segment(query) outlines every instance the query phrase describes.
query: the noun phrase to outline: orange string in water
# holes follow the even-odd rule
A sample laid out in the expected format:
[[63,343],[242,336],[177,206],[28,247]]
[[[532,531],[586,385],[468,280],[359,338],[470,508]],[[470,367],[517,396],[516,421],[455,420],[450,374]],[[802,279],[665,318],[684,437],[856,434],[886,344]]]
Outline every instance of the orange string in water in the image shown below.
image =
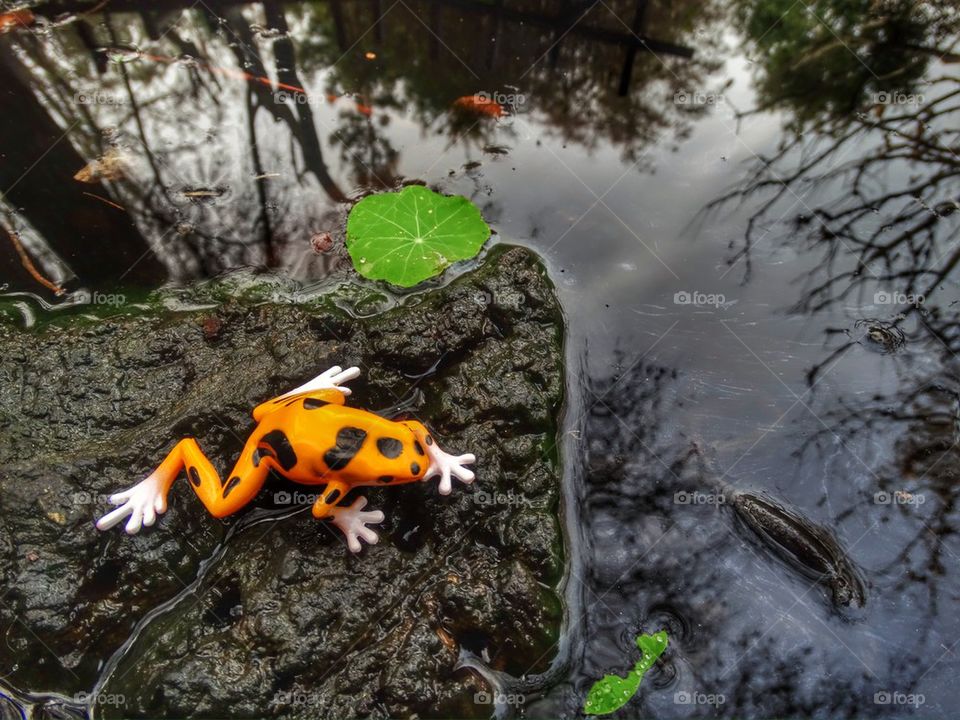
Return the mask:
[[[197,64],[213,72],[221,74],[225,76],[259,83],[267,86],[302,94],[306,95],[306,90],[296,86],[280,82],[275,83],[269,78],[255,75],[242,71],[229,68],[225,68],[197,61]],[[179,59],[166,56],[147,54],[145,53],[140,56],[155,61],[170,64],[177,62]]]
[[108,199],[96,194],[88,192],[83,192],[83,194],[92,197],[101,201],[119,210],[125,210],[125,208],[118,204]]
[[[267,77],[259,76],[239,70],[222,67],[203,62],[197,61],[197,65],[210,71],[224,76],[265,85],[271,88],[307,95],[307,91],[303,88],[282,82],[275,82]],[[141,57],[157,62],[172,64],[178,62],[178,58],[142,53]],[[373,107],[357,100],[356,108],[359,113],[369,117],[373,111]],[[328,93],[327,100],[332,103],[336,101],[340,96]]]

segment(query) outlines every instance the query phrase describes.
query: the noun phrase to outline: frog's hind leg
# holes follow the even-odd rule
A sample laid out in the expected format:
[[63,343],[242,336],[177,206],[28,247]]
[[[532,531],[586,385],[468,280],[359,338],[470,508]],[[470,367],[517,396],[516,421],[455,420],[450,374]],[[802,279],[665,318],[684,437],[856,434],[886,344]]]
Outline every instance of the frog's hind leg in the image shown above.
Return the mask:
[[127,533],[135,534],[144,526],[154,525],[157,515],[166,512],[168,491],[182,469],[186,469],[190,485],[212,515],[222,517],[231,514],[248,503],[261,488],[269,471],[269,465],[263,461],[255,443],[248,443],[228,480],[222,481],[214,466],[203,453],[195,439],[187,438],[179,441],[156,470],[134,487],[110,496],[110,502],[118,506],[96,522],[100,530],[109,529],[129,516],[125,528]]
[[312,508],[313,515],[318,518],[328,518],[343,532],[350,552],[358,553],[362,547],[359,538],[363,538],[368,544],[376,544],[379,540],[378,534],[366,525],[383,522],[385,516],[382,511],[363,511],[368,499],[359,496],[350,506],[338,506],[337,504],[349,490],[349,485],[340,481],[331,481],[326,486]]

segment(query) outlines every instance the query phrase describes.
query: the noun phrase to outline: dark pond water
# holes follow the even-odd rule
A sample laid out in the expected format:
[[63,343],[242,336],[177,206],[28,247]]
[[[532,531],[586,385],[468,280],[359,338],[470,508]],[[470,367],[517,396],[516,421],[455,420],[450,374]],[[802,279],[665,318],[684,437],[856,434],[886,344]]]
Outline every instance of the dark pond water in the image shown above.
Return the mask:
[[[960,201],[960,89],[957,9],[951,3],[850,0],[729,2],[482,2],[471,0],[161,4],[114,0],[99,8],[69,1],[33,8],[34,22],[0,35],[3,217],[44,278],[67,291],[57,298],[25,269],[13,243],[0,242],[9,297],[6,311],[35,324],[86,292],[102,299],[254,265],[312,286],[344,262],[342,228],[351,200],[413,181],[473,199],[497,232],[497,241],[529,245],[545,257],[567,315],[569,398],[563,438],[570,565],[566,586],[570,614],[560,643],[530,671],[553,665],[545,693],[520,709],[529,717],[575,716],[593,679],[626,665],[636,634],[667,628],[672,644],[622,717],[954,717],[960,694],[953,678],[960,665],[960,540],[957,536],[958,389],[957,236]],[[864,606],[848,608],[749,527],[727,502],[737,491],[763,494],[831,532],[864,584]],[[450,112],[457,97],[487,92],[510,110],[500,119]],[[90,183],[71,179],[84,167]]]

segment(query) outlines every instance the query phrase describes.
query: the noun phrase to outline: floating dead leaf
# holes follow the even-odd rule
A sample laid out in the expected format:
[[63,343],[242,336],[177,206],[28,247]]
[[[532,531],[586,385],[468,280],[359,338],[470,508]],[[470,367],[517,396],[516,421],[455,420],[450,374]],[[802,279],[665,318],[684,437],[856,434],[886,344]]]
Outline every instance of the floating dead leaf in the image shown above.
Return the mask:
[[458,110],[476,114],[495,118],[499,118],[504,114],[503,107],[492,99],[484,95],[467,95],[456,99],[453,104],[454,108]]
[[320,254],[327,252],[333,247],[333,238],[329,232],[317,232],[311,238],[311,245],[315,253]]
[[126,159],[119,150],[112,148],[100,157],[90,162],[73,176],[76,181],[87,183],[93,183],[103,180],[110,181],[120,179],[125,175],[126,165]]
[[0,14],[0,35],[19,28],[26,28],[33,24],[35,20],[34,14],[27,8],[15,10],[7,13]]

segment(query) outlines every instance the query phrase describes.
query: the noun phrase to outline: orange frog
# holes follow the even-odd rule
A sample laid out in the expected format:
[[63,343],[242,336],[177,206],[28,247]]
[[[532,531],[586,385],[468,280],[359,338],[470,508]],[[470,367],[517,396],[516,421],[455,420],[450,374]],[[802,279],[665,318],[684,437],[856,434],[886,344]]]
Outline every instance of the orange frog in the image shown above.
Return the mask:
[[335,366],[302,386],[257,406],[252,413],[257,424],[227,480],[223,480],[193,437],[180,440],[154,472],[134,487],[110,496],[110,502],[118,506],[95,523],[100,530],[107,530],[129,516],[124,529],[134,535],[144,526],[151,526],[167,507],[167,493],[184,467],[192,488],[211,514],[220,518],[238,511],[256,497],[271,469],[296,483],[324,486],[312,508],[314,517],[330,519],[345,534],[350,551],[360,551],[359,537],[374,545],[379,535],[367,525],[383,522],[382,511],[364,511],[366,497],[359,497],[349,506],[337,505],[353,487],[393,485],[440,477],[439,493],[450,494],[452,476],[469,485],[475,476],[465,465],[476,462],[472,453],[453,457],[440,449],[424,425],[416,421],[391,421],[369,412],[345,406],[344,397],[352,392],[341,384],[360,375],[359,369]]

